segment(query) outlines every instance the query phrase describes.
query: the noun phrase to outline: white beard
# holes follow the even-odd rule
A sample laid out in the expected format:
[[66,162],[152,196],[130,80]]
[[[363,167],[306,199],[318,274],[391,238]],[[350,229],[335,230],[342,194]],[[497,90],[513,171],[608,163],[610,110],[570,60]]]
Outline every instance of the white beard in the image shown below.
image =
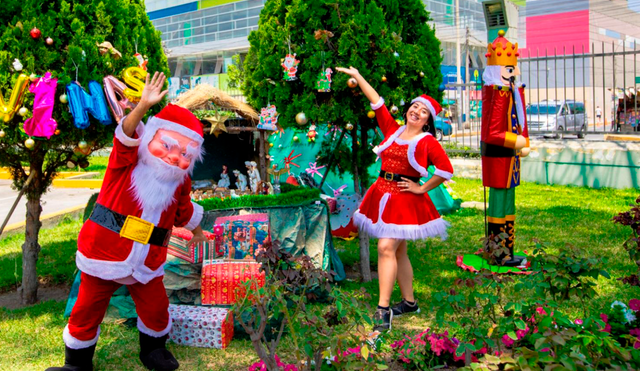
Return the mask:
[[142,209],[147,211],[154,210],[165,211],[175,200],[174,194],[177,188],[182,184],[193,169],[194,160],[189,168],[184,170],[176,166],[169,165],[160,159],[152,155],[148,149],[148,144],[155,133],[149,133],[145,132],[142,137],[140,145],[138,149],[138,162],[132,172],[131,179],[131,190],[137,203]]

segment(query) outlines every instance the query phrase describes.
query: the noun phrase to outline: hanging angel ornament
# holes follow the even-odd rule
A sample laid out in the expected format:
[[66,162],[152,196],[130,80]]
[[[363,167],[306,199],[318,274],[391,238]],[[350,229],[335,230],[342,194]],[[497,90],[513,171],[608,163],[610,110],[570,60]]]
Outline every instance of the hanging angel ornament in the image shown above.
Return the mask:
[[318,93],[319,92],[330,92],[331,90],[331,76],[333,72],[331,68],[326,68],[321,71],[318,77],[317,84]]
[[283,60],[281,64],[284,69],[283,74],[284,72],[284,81],[292,81],[297,80],[297,75],[296,77],[298,67],[297,67],[300,61],[296,59],[296,53],[292,54],[289,52]]

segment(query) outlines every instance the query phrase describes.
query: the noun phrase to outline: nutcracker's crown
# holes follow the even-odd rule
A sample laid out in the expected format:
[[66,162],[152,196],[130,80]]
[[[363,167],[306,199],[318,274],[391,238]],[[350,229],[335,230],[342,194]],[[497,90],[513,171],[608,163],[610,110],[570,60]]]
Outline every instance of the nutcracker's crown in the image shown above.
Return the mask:
[[505,32],[501,29],[498,33],[498,37],[492,43],[488,44],[488,51],[485,55],[488,61],[487,65],[510,66],[516,66],[519,55],[518,50],[518,43],[513,44],[504,37]]

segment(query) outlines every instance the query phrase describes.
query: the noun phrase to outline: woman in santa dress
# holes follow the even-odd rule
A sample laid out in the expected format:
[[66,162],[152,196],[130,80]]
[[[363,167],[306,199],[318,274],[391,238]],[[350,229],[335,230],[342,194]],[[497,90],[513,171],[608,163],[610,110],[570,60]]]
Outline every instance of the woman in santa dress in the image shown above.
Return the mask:
[[[378,239],[378,271],[380,292],[378,307],[374,316],[374,331],[390,330],[393,316],[419,311],[413,292],[413,270],[407,254],[407,240],[415,240],[438,236],[445,240],[449,223],[441,218],[427,192],[437,187],[452,176],[453,168],[444,150],[435,137],[434,117],[441,111],[441,106],[431,97],[422,95],[414,99],[405,114],[405,126],[398,125],[385,106],[384,101],[355,68],[336,68],[354,78],[369,101],[385,138],[375,150],[382,162],[380,176],[368,190],[353,218],[360,231]],[[390,299],[396,279],[402,294],[402,301],[390,307]],[[432,164],[435,169],[430,179],[420,186],[420,177],[428,177],[427,169]]]

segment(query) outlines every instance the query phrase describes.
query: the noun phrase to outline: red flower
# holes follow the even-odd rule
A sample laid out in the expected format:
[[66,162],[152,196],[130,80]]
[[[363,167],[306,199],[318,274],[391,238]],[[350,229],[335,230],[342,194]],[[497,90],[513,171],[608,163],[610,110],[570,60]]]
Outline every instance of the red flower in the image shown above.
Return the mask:
[[629,308],[637,312],[640,311],[640,300],[638,299],[631,299],[629,302]]

